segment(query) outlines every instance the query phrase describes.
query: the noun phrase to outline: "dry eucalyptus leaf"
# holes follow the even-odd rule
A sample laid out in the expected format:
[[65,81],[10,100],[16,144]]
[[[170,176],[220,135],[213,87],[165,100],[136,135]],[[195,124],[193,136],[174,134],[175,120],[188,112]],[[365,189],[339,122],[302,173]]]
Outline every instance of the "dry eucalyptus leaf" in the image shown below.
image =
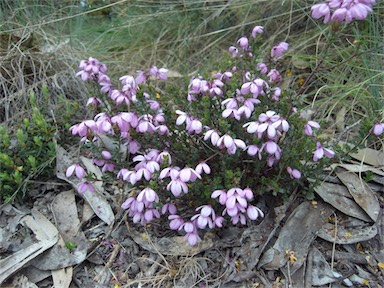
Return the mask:
[[369,165],[359,164],[333,164],[330,166],[334,169],[337,167],[341,167],[351,172],[359,173],[370,172],[382,176],[384,176],[384,171],[380,169],[376,168],[373,167]]
[[72,282],[73,270],[73,268],[71,267],[67,267],[65,268],[56,270],[52,270],[52,276],[54,287],[66,288],[70,287],[70,283]]
[[368,215],[375,223],[377,219],[380,211],[380,206],[377,198],[375,194],[365,182],[354,173],[348,171],[342,168],[337,168],[335,171],[337,176],[347,188],[355,201]]
[[296,259],[290,266],[290,271],[292,274],[301,267],[306,260],[309,247],[315,237],[317,232],[324,225],[325,221],[333,212],[334,208],[327,204],[320,202],[315,206],[308,202],[302,202],[292,213],[281,230],[277,239],[273,247],[266,251],[260,260],[258,267],[262,267],[268,270],[276,270],[284,266],[288,262],[287,251],[292,251]]
[[337,244],[351,244],[369,240],[376,236],[378,231],[376,225],[370,226],[361,226],[349,227],[347,228],[340,225],[336,228],[334,224],[326,223],[319,232],[317,236],[321,238],[332,243],[334,242]]
[[384,152],[382,151],[375,150],[370,148],[365,148],[360,150],[356,153],[350,154],[350,156],[360,161],[373,166],[377,168],[384,169]]
[[[88,242],[82,231],[79,231],[80,226],[80,222],[78,218],[78,213],[75,198],[74,190],[60,192],[52,202],[52,210],[56,224],[62,239],[51,249],[38,257],[33,261],[33,265],[38,268],[44,270],[56,270],[81,263],[86,259],[88,246]],[[63,281],[62,277],[66,277],[67,273],[63,270],[55,272],[55,275],[58,279],[58,281]]]
[[312,280],[312,285],[315,286],[320,286],[332,283],[338,280],[338,279],[334,274],[325,258],[322,254],[317,248],[313,247],[312,246],[313,257]]
[[21,224],[29,228],[35,235],[36,243],[31,245],[26,248],[16,252],[0,261],[0,284],[11,275],[20,269],[26,264],[51,247],[58,241],[58,232],[55,226],[39,212],[32,208],[31,215],[27,215],[20,220]]
[[346,187],[341,185],[327,182],[323,182],[320,186],[315,187],[315,191],[325,202],[330,204],[338,210],[348,215],[362,220],[368,222],[372,220],[361,208],[354,200]]
[[[79,193],[78,195],[84,198],[87,202],[92,208],[96,215],[102,220],[109,225],[114,222],[114,214],[109,204],[103,196],[104,190],[101,181],[97,181],[94,185],[95,191],[91,192]],[[65,149],[58,145],[57,144],[56,151],[56,174],[58,178],[70,183],[76,190],[78,185],[81,181],[75,177],[70,177],[69,180],[66,176],[66,169],[74,163],[79,162],[79,160],[73,159]],[[81,160],[86,167],[88,171],[94,174],[101,179],[101,172],[99,168],[94,165],[91,160],[81,156]]]

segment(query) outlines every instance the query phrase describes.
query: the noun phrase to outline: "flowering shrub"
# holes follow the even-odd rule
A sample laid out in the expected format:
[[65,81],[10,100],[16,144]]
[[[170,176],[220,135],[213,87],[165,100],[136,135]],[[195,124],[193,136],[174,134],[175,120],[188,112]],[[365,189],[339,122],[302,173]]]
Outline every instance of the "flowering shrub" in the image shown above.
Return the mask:
[[[249,35],[239,38],[234,46],[229,47],[229,57],[213,75],[197,75],[191,78],[185,87],[180,87],[167,80],[167,69],[154,67],[144,71],[140,70],[134,75],[124,75],[115,83],[108,77],[106,65],[93,58],[81,62],[79,75],[84,81],[89,80],[100,85],[100,96],[88,99],[87,106],[95,112],[95,117],[72,126],[69,130],[86,142],[87,156],[92,157],[94,165],[98,166],[104,174],[104,179],[95,179],[78,162],[68,168],[67,177],[74,176],[83,179],[78,188],[79,192],[93,191],[92,181],[123,181],[130,194],[121,207],[126,210],[134,223],[146,224],[162,217],[167,217],[170,229],[181,231],[190,245],[195,245],[199,240],[199,230],[205,229],[222,228],[228,220],[234,225],[240,224],[244,225],[263,216],[263,212],[256,206],[257,198],[264,193],[287,196],[300,184],[309,195],[314,184],[306,182],[306,177],[315,178],[335,155],[334,151],[316,137],[320,128],[320,123],[301,117],[300,108],[302,100],[297,84],[284,89],[280,86],[284,77],[282,60],[289,49],[289,43],[280,42],[265,55],[258,49],[264,28],[256,25]],[[325,21],[349,21],[366,17],[374,1],[329,1],[312,7],[313,18],[326,17]],[[338,9],[347,10],[349,16],[330,16],[332,9],[336,9],[333,15],[339,15]],[[380,133],[382,125],[374,131]]]

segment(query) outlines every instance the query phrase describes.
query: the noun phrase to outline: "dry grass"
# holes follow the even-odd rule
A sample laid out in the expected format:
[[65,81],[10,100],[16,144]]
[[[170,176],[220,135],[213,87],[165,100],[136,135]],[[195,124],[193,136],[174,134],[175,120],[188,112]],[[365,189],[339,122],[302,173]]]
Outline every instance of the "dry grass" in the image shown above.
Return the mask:
[[[82,107],[84,102],[88,98],[85,84],[75,77],[76,70],[73,69],[79,64],[79,59],[78,52],[73,50],[66,42],[59,43],[53,38],[47,35],[42,31],[25,28],[16,32],[0,34],[1,47],[0,52],[0,121],[11,125],[14,120],[18,120],[30,115],[29,95],[31,91],[35,92],[37,105],[48,111],[52,111],[59,118],[66,100],[78,101]],[[43,97],[42,88],[44,85],[48,87],[49,97]]]

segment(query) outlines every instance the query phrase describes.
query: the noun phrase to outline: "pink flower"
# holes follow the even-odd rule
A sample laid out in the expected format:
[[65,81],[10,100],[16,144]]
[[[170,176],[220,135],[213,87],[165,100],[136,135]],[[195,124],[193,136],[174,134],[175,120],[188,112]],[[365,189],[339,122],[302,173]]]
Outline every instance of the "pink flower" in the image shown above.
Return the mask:
[[312,128],[314,128],[319,129],[320,127],[319,123],[318,123],[314,121],[309,121],[305,124],[304,129],[304,134],[309,135],[307,136],[311,136],[313,135],[313,131]]
[[209,228],[214,228],[215,212],[211,206],[209,205],[204,205],[197,208],[196,207],[196,211],[202,210],[200,212],[200,213],[195,215],[191,217],[191,221],[196,220],[196,224],[198,228],[203,229],[208,225]]
[[261,75],[262,74],[266,74],[268,72],[268,68],[266,64],[262,63],[258,63],[257,66],[260,70]]
[[282,81],[282,78],[279,72],[275,69],[271,69],[267,76],[269,77],[269,81],[272,82],[278,82]]
[[242,38],[238,39],[237,43],[243,50],[247,51],[249,48],[249,41],[247,37],[240,37]]
[[254,39],[257,35],[258,34],[262,34],[264,31],[264,27],[262,26],[255,26],[253,29],[251,34]]
[[78,164],[74,164],[70,166],[69,166],[66,171],[66,177],[69,178],[75,172],[76,177],[80,179],[84,178],[86,175],[86,173],[83,167]]
[[150,75],[156,77],[158,79],[163,80],[167,80],[167,74],[169,70],[165,68],[160,68],[159,70],[156,66],[152,66],[150,69]]
[[384,123],[375,123],[372,129],[373,134],[377,136],[380,136],[384,131]]
[[70,127],[69,129],[72,133],[72,135],[76,135],[77,134],[82,137],[86,136],[90,131],[91,130],[95,131],[97,129],[96,122],[93,120],[86,120],[78,124],[76,124]]
[[317,161],[325,156],[329,158],[333,158],[335,154],[335,152],[327,148],[322,147],[322,144],[319,142],[317,142],[316,145],[317,149],[314,151],[313,156],[313,160],[316,161]]
[[95,108],[99,106],[101,104],[101,100],[99,98],[95,97],[90,97],[87,102],[86,104],[87,108],[88,106],[95,107]]
[[318,18],[324,17],[324,23],[326,23],[329,21],[331,14],[331,12],[328,4],[324,3],[319,3],[321,4],[316,4],[311,7],[312,15],[313,18],[316,19],[320,19]]
[[247,210],[247,216],[252,220],[256,220],[259,216],[264,217],[264,213],[258,208],[252,205],[248,205]]
[[168,219],[171,220],[169,224],[170,228],[170,229],[174,230],[178,230],[183,226],[184,222],[183,218],[178,215],[170,215],[169,214]]
[[151,203],[154,202],[159,202],[159,198],[156,192],[152,189],[148,187],[146,187],[141,191],[137,197],[137,201],[143,202],[147,201]]
[[288,166],[287,169],[287,171],[292,179],[300,179],[301,177],[301,172],[296,169],[294,169]]
[[273,47],[271,51],[271,57],[275,60],[279,59],[284,53],[288,50],[289,44],[285,42],[280,42],[278,45]]
[[209,139],[211,140],[212,145],[215,145],[216,146],[218,141],[220,137],[220,136],[216,130],[211,129],[206,132],[205,131],[204,138],[205,141]]
[[203,170],[205,174],[210,174],[211,172],[211,168],[204,162],[202,162],[198,164],[195,169],[196,172],[201,175],[203,172]]
[[197,178],[201,179],[201,177],[199,173],[193,169],[188,167],[184,167],[179,173],[179,177],[181,181],[186,182],[190,181],[192,182],[196,180]]
[[171,182],[167,185],[166,189],[169,191],[176,197],[180,196],[181,192],[188,193],[188,187],[186,183],[179,179],[174,179],[176,180],[171,180]]
[[232,55],[233,58],[237,57],[238,53],[239,53],[238,48],[237,48],[234,46],[230,46],[228,50]]
[[163,205],[161,210],[162,214],[164,214],[168,212],[169,212],[169,214],[173,215],[177,213],[177,209],[175,205],[172,203],[169,202]]
[[213,193],[212,191],[211,198],[216,199],[214,198],[219,198],[219,202],[222,206],[223,205],[226,203],[227,199],[227,194],[225,190],[215,190]]
[[87,192],[87,191],[92,193],[93,191],[94,193],[94,188],[92,184],[88,181],[86,181],[79,183],[77,186],[78,192],[82,194],[83,193]]

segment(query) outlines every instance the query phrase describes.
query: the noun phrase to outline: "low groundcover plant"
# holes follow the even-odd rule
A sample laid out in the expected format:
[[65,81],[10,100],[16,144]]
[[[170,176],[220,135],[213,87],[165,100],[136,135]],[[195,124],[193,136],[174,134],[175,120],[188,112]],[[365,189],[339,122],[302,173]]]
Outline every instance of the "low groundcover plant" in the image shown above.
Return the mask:
[[[100,85],[100,96],[90,97],[86,105],[96,113],[94,119],[86,120],[71,127],[72,134],[83,138],[85,153],[103,173],[103,179],[97,179],[85,170],[81,164],[75,163],[67,169],[67,178],[73,175],[82,180],[77,189],[81,193],[94,191],[93,181],[109,182],[123,181],[129,197],[120,206],[127,211],[133,222],[144,225],[162,217],[167,217],[170,229],[180,231],[190,245],[196,245],[200,239],[199,230],[225,227],[226,220],[235,225],[244,225],[263,216],[263,211],[256,206],[257,198],[264,193],[287,196],[299,185],[309,195],[315,182],[307,182],[306,177],[315,178],[336,154],[324,141],[317,138],[321,124],[301,116],[302,95],[294,91],[301,87],[282,88],[285,54],[289,49],[289,43],[280,42],[264,55],[259,49],[264,31],[263,26],[255,26],[249,35],[239,38],[235,45],[229,47],[228,58],[216,72],[208,76],[198,75],[189,79],[187,87],[180,87],[167,79],[167,69],[154,66],[145,71],[138,71],[133,75],[123,75],[116,84],[108,77],[106,65],[93,58],[81,62],[79,76],[85,81],[90,80]],[[327,7],[314,5],[313,12],[315,18],[331,17],[329,21],[349,20],[348,16],[328,16],[328,7],[335,9],[336,1],[327,1]],[[344,8],[351,10],[353,20],[364,17],[351,8]],[[365,3],[370,8],[368,1],[348,1]],[[372,10],[363,7],[366,14]]]

